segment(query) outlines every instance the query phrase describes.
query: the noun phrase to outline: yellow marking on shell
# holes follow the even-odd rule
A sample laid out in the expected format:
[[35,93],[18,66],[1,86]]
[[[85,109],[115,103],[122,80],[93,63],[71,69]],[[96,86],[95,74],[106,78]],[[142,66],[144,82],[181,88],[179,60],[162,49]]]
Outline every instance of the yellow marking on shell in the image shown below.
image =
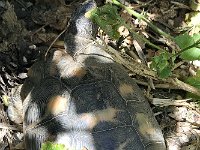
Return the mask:
[[106,108],[108,109],[100,110],[95,112],[95,115],[100,123],[102,121],[114,122],[116,120],[114,118],[116,117],[117,113],[118,112],[120,111],[114,108]]
[[73,59],[62,49],[58,49],[53,52],[53,53],[51,62],[49,68],[49,72],[50,76],[55,76],[59,71],[60,73],[60,69],[58,65],[57,67],[58,63],[62,60],[60,59],[64,59],[68,61],[72,61]]
[[92,129],[93,128],[100,122],[106,121],[107,122],[115,122],[115,118],[117,114],[118,111],[119,113],[119,110],[112,108],[109,108],[105,109],[96,111],[93,113],[86,113],[81,115],[81,120],[82,120],[87,123],[88,128]]
[[65,72],[64,71],[62,76],[66,76],[67,75],[69,77],[76,77],[81,79],[81,78],[85,76],[86,72],[86,69],[81,66],[77,64],[74,64],[74,65],[69,68],[68,67],[67,73]]
[[49,103],[48,104],[48,110],[51,114],[56,115],[60,113],[65,111],[67,107],[67,99],[63,97],[59,96],[55,96],[51,98]]
[[[52,61],[50,67],[50,74],[51,76],[55,76],[57,73],[61,74],[62,77],[66,77],[66,76],[70,77],[74,77],[81,78],[86,75],[86,69],[84,68],[79,64],[75,62],[71,56],[61,49],[57,49],[59,50],[54,51],[52,58]],[[63,63],[60,63],[61,59]]]
[[139,125],[139,129],[140,133],[144,135],[144,136],[147,135],[147,134],[152,136],[152,137],[156,134],[156,130],[152,125],[150,122],[151,122],[151,121],[148,116],[142,113],[137,113],[136,116],[136,120],[137,120]]
[[49,72],[50,76],[55,76],[56,75],[58,70],[56,69],[58,69],[57,66],[57,65],[61,59],[62,56],[63,58],[63,51],[61,50],[57,50],[53,52],[52,62],[51,63],[49,68]]
[[78,69],[78,67],[74,69],[73,72],[73,76],[80,78],[82,78],[84,75],[85,77],[86,71],[84,68],[80,67]]
[[119,91],[122,96],[127,96],[129,94],[134,93],[134,91],[132,85],[127,84],[123,83],[125,84],[121,84],[119,87]]
[[52,61],[57,64],[58,63],[59,63],[62,58],[63,58],[70,62],[73,61],[73,58],[67,53],[66,52],[64,49],[58,49],[54,51],[52,57]]
[[98,120],[97,119],[94,115],[95,114],[89,113],[85,113],[81,115],[81,120],[86,123],[88,128],[91,129],[92,129],[98,124]]

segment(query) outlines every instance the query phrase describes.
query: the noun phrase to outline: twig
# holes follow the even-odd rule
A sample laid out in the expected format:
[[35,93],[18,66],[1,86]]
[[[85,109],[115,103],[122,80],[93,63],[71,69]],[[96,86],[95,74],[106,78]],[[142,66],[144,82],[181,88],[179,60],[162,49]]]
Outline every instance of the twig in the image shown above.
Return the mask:
[[195,104],[194,106],[189,103],[188,101],[192,100],[190,99],[182,99],[178,100],[172,99],[167,99],[153,98],[152,100],[151,98],[151,103],[154,105],[161,107],[168,106],[186,106],[186,107],[194,110],[198,113],[200,113],[199,109],[196,109],[196,108]]
[[50,45],[45,54],[45,60],[46,62],[46,58],[49,51],[53,45],[58,39],[67,29],[67,26],[54,40]]
[[152,100],[152,104],[156,105],[157,106],[163,107],[164,106],[173,106],[171,105],[180,106],[189,106],[189,103],[187,103],[188,100],[192,100],[190,99],[177,100],[171,99],[167,99],[153,98]]
[[187,6],[181,3],[175,1],[171,1],[172,4],[176,5],[180,8],[182,8],[190,10],[190,7]]
[[[173,84],[166,83],[160,84],[156,84],[154,83],[155,88],[164,89],[180,89],[178,87],[174,86],[171,85]],[[150,85],[146,82],[135,79],[136,83],[140,85],[147,86],[148,86]]]
[[[125,52],[133,58],[133,59],[139,61],[137,62],[141,62],[141,61],[137,54],[134,52],[133,47],[130,47],[130,50],[128,50]],[[127,47],[127,49],[128,49],[128,48]]]
[[121,64],[131,71],[145,77],[153,79],[158,80],[158,78],[156,72],[155,72],[150,69],[145,65],[141,63],[139,63],[132,58],[126,54],[123,54],[118,52],[114,49],[111,47],[106,45],[103,47],[106,52],[108,52],[117,63]]
[[152,0],[150,0],[146,2],[144,2],[137,0],[132,0],[134,1],[140,5],[142,6],[146,6],[150,4],[150,3],[154,1]]
[[174,86],[174,88],[180,89],[185,91],[190,92],[196,95],[200,96],[200,90],[188,84],[181,81],[176,78],[170,77],[172,78],[163,79],[158,77],[156,73],[157,72],[155,72],[151,70],[146,66],[140,63],[139,63],[133,59],[129,56],[125,54],[122,54],[113,49],[112,47],[108,46],[104,46],[104,50],[109,53],[112,57],[117,63],[121,64],[131,71],[135,73],[144,77],[149,78],[156,80],[161,80],[159,81],[165,82],[172,86]]
[[[135,40],[133,40],[133,44],[140,58],[145,65],[148,66],[145,56],[141,47],[137,41]],[[155,87],[152,79],[150,78],[148,79],[150,87],[153,89],[155,89]]]
[[134,46],[136,51],[138,54],[138,55],[144,64],[147,65],[147,62],[145,56],[141,47],[137,41],[135,40],[133,40],[133,46]]
[[144,38],[133,30],[130,26],[131,25],[129,25],[125,23],[123,25],[128,29],[130,30],[132,35],[134,35],[131,37],[135,37],[133,38],[138,39],[143,41],[148,44],[148,45],[153,47],[159,50],[164,51],[165,51],[165,50],[156,45],[152,43],[148,40],[145,38]]
[[199,89],[192,86],[188,84],[183,82],[184,81],[181,81],[176,78],[171,78],[166,81],[173,84],[171,85],[173,85],[179,88],[180,89],[190,92],[196,95],[200,96],[200,90]]
[[50,24],[49,23],[42,25],[42,26],[32,33],[31,32],[31,36],[32,36],[37,33],[41,30],[48,25]]
[[11,125],[3,123],[0,123],[0,129],[5,129],[18,131],[22,131],[23,130],[18,128],[18,127]]
[[156,32],[162,35],[167,38],[172,39],[170,40],[174,40],[174,38],[170,35],[166,33],[154,25],[147,19],[142,15],[133,10],[129,7],[126,6],[122,4],[116,0],[112,0],[112,3],[126,10],[129,14],[134,16],[138,18],[138,19],[142,19],[144,21]]
[[177,63],[176,63],[172,69],[173,70],[174,70],[179,67],[185,63],[185,61],[181,61]]

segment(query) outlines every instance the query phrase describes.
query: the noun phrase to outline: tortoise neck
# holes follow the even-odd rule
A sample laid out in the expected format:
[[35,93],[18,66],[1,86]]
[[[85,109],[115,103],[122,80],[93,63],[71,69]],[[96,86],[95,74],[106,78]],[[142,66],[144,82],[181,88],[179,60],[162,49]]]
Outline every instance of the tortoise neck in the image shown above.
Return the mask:
[[74,54],[81,49],[88,45],[87,44],[91,42],[94,37],[96,36],[97,30],[97,26],[88,18],[85,15],[87,12],[95,8],[96,8],[96,4],[94,0],[89,0],[84,3],[78,8],[76,10],[72,15],[69,25],[65,34],[65,40],[64,38],[65,43],[65,47],[68,53],[72,55]]
[[76,36],[68,35],[69,38],[65,39],[65,48],[68,54],[70,54],[73,58],[73,56],[78,54],[79,52],[83,52],[85,48],[87,48],[88,45],[93,42],[93,39],[91,38],[85,38],[81,36]]

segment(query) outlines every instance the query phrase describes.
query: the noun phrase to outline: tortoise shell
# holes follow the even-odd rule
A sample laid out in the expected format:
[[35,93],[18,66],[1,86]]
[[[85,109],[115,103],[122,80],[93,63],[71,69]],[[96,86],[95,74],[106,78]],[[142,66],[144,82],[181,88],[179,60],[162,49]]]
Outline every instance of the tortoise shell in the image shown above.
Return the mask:
[[117,149],[134,150],[165,150],[165,145],[163,136],[158,124],[155,119],[148,103],[140,90],[132,78],[130,78],[122,66],[114,62],[111,56],[104,51],[102,47],[92,40],[92,37],[96,31],[96,27],[89,19],[85,17],[85,13],[96,7],[95,1],[91,0],[82,4],[73,15],[69,26],[65,36],[65,50],[60,49],[52,50],[49,54],[46,60],[41,60],[35,63],[29,71],[28,77],[23,86],[21,92],[21,96],[23,101],[24,113],[24,122],[25,144],[26,149],[33,150],[40,150],[41,144],[47,141],[64,144],[67,149],[80,150],[113,150]]

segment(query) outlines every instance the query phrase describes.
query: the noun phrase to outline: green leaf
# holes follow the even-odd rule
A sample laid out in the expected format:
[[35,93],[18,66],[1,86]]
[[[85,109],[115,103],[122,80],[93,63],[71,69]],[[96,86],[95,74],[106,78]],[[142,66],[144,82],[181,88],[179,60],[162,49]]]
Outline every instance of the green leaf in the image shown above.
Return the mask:
[[43,143],[41,149],[42,150],[66,150],[65,146],[62,144],[57,144],[52,142],[46,141],[48,142]]
[[[187,35],[189,34],[184,34],[177,36],[175,39],[175,41],[179,47],[183,50],[184,50],[181,54],[180,57],[185,60],[191,60],[189,61],[196,60],[200,60],[200,50],[199,46],[200,42],[200,34],[195,34],[192,36]],[[193,46],[191,45],[195,45],[194,46],[190,48],[187,47]],[[185,50],[183,49],[186,49],[187,48],[189,49]],[[196,44],[196,45],[193,44],[197,43]]]
[[169,61],[171,58],[170,59],[170,54],[168,52],[164,52],[162,53],[158,56],[153,57],[151,66],[150,67],[158,73],[159,77],[163,78],[167,78],[168,77],[172,74],[171,69],[172,68],[169,62]]
[[[186,81],[186,83],[187,83],[199,89],[200,89],[200,70],[198,70],[196,75],[191,77],[188,77]],[[192,93],[187,93],[187,97],[189,97],[200,100],[200,97],[196,95],[195,95]]]
[[187,78],[186,82],[191,85],[195,87],[200,89],[200,70],[198,70],[195,76],[189,77]]
[[168,77],[172,74],[171,69],[171,68],[168,64],[166,67],[162,69],[159,73],[159,76],[162,78],[166,78]]
[[107,4],[103,6],[93,10],[90,13],[89,18],[95,22],[104,32],[112,38],[115,39],[119,39],[120,35],[120,33],[118,31],[119,27],[123,25],[124,23],[123,19],[119,16],[117,9],[118,8],[110,4]]

